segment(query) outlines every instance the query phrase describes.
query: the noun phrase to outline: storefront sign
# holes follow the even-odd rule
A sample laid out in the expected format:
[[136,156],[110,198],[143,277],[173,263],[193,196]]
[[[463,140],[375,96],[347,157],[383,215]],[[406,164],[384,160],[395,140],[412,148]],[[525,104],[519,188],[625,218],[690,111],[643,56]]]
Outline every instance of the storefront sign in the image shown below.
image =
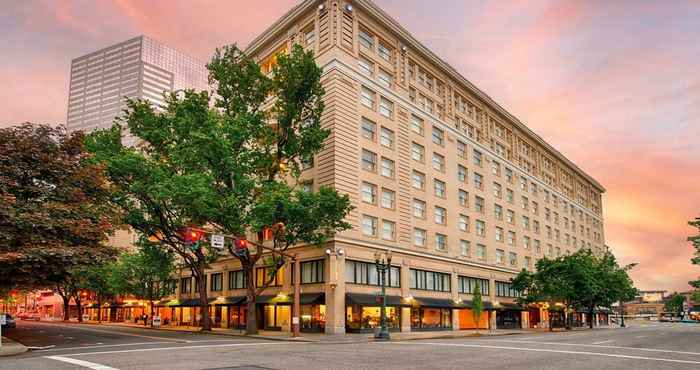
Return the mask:
[[152,321],[152,323],[154,327],[158,327],[161,326],[161,317],[159,316],[153,316]]
[[217,234],[213,234],[212,236],[211,234],[211,247],[215,249],[223,249],[224,247],[224,235]]
[[299,317],[293,317],[292,320],[292,324],[294,325],[298,325],[299,323]]

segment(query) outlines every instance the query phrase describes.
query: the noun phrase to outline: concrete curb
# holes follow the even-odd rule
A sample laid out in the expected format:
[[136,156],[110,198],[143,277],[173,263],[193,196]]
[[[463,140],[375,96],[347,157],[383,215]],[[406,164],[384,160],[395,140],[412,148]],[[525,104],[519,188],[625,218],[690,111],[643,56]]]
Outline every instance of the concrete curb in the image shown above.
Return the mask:
[[0,357],[17,355],[18,354],[24,353],[28,351],[28,347],[27,347],[20,343],[12,340],[2,336],[2,347],[0,347]]

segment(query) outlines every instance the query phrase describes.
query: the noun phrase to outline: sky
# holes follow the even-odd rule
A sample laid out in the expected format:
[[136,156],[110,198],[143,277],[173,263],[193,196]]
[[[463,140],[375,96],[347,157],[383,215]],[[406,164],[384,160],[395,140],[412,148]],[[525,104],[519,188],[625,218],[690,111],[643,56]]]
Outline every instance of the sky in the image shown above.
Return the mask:
[[[685,239],[695,231],[686,222],[700,215],[700,24],[700,1],[597,0],[571,1],[537,0],[460,1],[376,0],[377,4],[397,20],[419,40],[608,189],[604,196],[605,239],[622,264],[639,263],[630,273],[639,289],[689,290],[687,281],[700,276],[700,267],[689,264],[694,250]],[[70,59],[144,33],[175,48],[206,61],[216,47],[232,43],[244,46],[297,3],[290,0],[243,1],[237,0],[149,0],[30,0],[6,2],[0,9],[0,127],[27,121],[54,124],[65,123]]]

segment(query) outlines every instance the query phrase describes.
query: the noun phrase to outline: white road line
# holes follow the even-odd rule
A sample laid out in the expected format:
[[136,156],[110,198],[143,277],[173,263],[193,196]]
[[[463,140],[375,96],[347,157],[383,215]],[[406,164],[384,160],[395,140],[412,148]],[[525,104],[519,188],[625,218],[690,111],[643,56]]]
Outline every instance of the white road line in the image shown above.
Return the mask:
[[126,350],[105,351],[93,352],[86,352],[66,354],[62,356],[78,356],[97,355],[104,354],[123,353],[144,352],[153,351],[176,350],[210,348],[249,346],[261,346],[265,345],[269,346],[274,345],[299,344],[301,342],[256,342],[254,343],[235,343],[229,344],[207,345],[185,346],[163,347]]
[[[144,338],[153,339],[164,340],[172,342],[176,342],[185,343],[188,341],[187,340],[171,338],[166,337],[162,337],[143,335],[130,333],[126,333],[118,331],[113,331],[96,329],[92,328],[81,327],[72,325],[51,324],[49,325],[54,325],[64,327],[66,327],[79,330],[97,332],[106,333],[121,336],[127,336]],[[63,334],[58,334],[61,336]]]
[[642,336],[635,336],[634,338],[638,339],[648,337],[644,335],[640,335]]
[[[171,344],[174,342],[166,341],[154,341],[150,342],[146,342],[126,343],[103,345],[84,346],[70,347],[62,347],[47,349],[36,350],[33,352],[65,351],[70,350],[99,348],[116,347],[131,346],[140,345],[163,344]],[[237,341],[240,339],[214,339],[210,340],[197,340],[193,341],[189,340],[184,343],[195,343],[212,342],[216,343],[219,342],[224,342]]]
[[69,363],[96,370],[118,370],[118,369],[104,365],[86,361],[60,356],[45,356],[45,358],[64,362]]
[[519,340],[491,339],[485,341],[494,342],[519,343],[541,344],[567,346],[586,347],[599,348],[620,349],[640,351],[647,352],[652,352],[669,353],[680,354],[693,355],[700,356],[700,352],[694,352],[680,351],[660,349],[646,348],[632,347],[618,346],[602,345],[584,344],[572,343],[550,342],[541,342],[537,341],[527,342]]
[[56,347],[49,349],[39,350],[33,351],[36,352],[62,351],[80,349],[103,348],[108,347],[131,346],[138,345],[161,344],[171,344],[174,342],[164,341],[156,341],[152,342],[148,342],[126,343],[106,345],[83,346],[75,347],[62,347],[56,348]]
[[596,345],[607,343],[614,342],[614,340],[606,340],[602,341],[594,342],[591,344]]
[[385,342],[389,344],[410,345],[426,345],[442,346],[461,347],[480,348],[497,349],[523,351],[556,353],[582,355],[619,358],[629,359],[679,363],[696,364],[700,365],[700,361],[680,360],[648,357],[627,355],[601,353],[578,351],[571,351],[547,349],[535,348],[525,348],[501,346],[482,345],[470,344],[444,343],[416,342],[417,343],[403,342]]

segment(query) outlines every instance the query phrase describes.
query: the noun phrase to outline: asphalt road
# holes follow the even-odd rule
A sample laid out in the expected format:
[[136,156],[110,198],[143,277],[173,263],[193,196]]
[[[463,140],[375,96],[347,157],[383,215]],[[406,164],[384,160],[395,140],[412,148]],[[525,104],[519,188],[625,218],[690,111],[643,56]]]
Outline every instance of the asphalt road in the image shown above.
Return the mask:
[[529,333],[507,336],[449,339],[416,340],[386,343],[296,343],[107,326],[20,322],[17,329],[7,334],[27,345],[56,346],[41,350],[33,350],[23,355],[0,359],[0,369],[218,369],[502,369],[700,369],[700,326],[689,324],[633,324],[630,328],[602,329],[555,333]]

